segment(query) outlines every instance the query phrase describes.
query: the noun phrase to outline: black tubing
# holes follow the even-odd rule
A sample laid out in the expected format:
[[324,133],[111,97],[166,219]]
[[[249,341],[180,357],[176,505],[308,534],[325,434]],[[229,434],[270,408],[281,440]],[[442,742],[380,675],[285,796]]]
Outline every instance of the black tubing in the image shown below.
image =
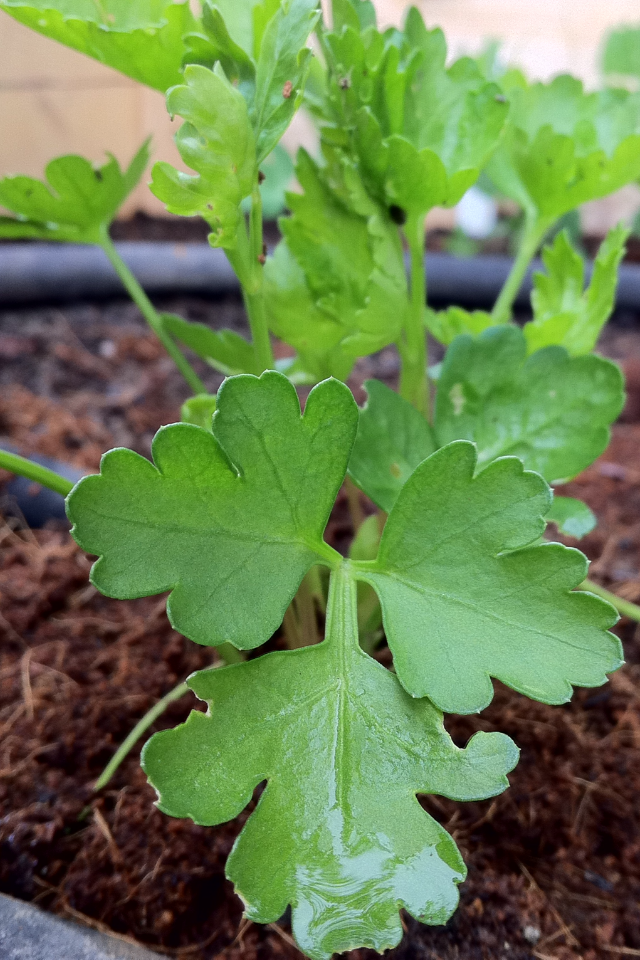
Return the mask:
[[[65,244],[0,244],[0,303],[58,302],[79,299],[98,299],[124,295],[122,284],[102,250],[96,247]],[[150,295],[186,293],[215,296],[239,290],[238,281],[222,250],[201,243],[143,242],[117,243],[117,250]],[[486,307],[493,305],[511,268],[512,260],[505,256],[482,256],[465,259],[442,253],[430,253],[427,258],[428,292],[430,302],[436,305],[459,304],[463,306]],[[640,265],[623,264],[620,269],[617,299],[617,307],[635,310],[640,309]],[[541,268],[541,262],[536,260],[528,273],[516,302],[523,307],[527,304],[531,289],[531,273]],[[589,276],[592,268],[590,263],[587,270]]]
[[[4,489],[5,501],[2,505],[4,513],[22,515],[30,527],[36,529],[43,527],[48,520],[66,520],[65,501],[62,495],[31,480],[16,475]],[[32,455],[29,459],[61,475],[74,484],[90,471],[83,471],[70,465],[45,456]],[[2,442],[2,448],[13,453],[19,453],[12,445]]]

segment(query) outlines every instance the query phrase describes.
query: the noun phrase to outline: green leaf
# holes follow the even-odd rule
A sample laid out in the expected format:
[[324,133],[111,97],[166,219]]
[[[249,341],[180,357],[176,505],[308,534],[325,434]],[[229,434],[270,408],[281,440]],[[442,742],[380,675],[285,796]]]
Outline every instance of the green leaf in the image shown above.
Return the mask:
[[50,162],[45,169],[45,182],[26,176],[16,176],[0,179],[0,205],[15,216],[0,216],[0,237],[15,238],[37,238],[53,241],[65,241],[79,243],[98,243],[125,200],[139,182],[149,159],[149,141],[142,146],[126,170],[122,171],[117,160],[111,154],[107,163],[99,168],[82,157],[73,155],[60,157]]
[[588,506],[578,499],[558,496],[554,496],[553,502],[546,518],[548,522],[553,522],[561,533],[579,539],[583,538],[597,526],[597,519]]
[[458,442],[445,446],[421,464],[406,483],[388,519],[376,562],[355,564],[357,575],[373,586],[380,598],[387,640],[393,654],[395,670],[403,686],[414,697],[427,697],[443,711],[465,714],[481,710],[492,700],[492,676],[532,698],[548,703],[564,703],[570,699],[573,686],[598,687],[622,662],[621,642],[607,631],[618,619],[612,607],[590,594],[572,591],[586,578],[587,562],[580,552],[557,544],[530,545],[542,535],[552,499],[548,487],[540,475],[525,471],[516,457],[501,457],[476,476],[476,451],[472,443]]
[[381,951],[397,944],[402,936],[399,907],[425,923],[444,923],[457,904],[457,887],[466,871],[453,839],[418,805],[416,793],[435,793],[464,800],[494,796],[507,786],[506,774],[517,764],[518,750],[509,738],[499,733],[477,733],[463,751],[455,746],[444,729],[441,715],[427,700],[416,701],[406,694],[394,675],[363,653],[358,644],[353,580],[347,565],[333,573],[325,643],[295,651],[268,654],[242,665],[196,673],[188,681],[196,695],[210,704],[207,715],[194,711],[183,726],[156,734],[144,748],[143,767],[159,794],[160,810],[208,826],[233,819],[247,806],[257,785],[266,779],[267,786],[228,858],[227,873],[244,902],[246,917],[261,923],[275,922],[291,904],[293,933],[301,950],[316,960],[329,960],[332,954],[363,946]]
[[526,341],[519,328],[508,326],[489,329],[475,339],[465,335],[456,339],[447,352],[438,385],[435,416],[435,433],[439,447],[456,439],[472,440],[477,444],[479,467],[483,467],[501,455],[519,456],[526,468],[539,472],[548,482],[560,482],[578,474],[597,458],[608,445],[611,424],[620,413],[624,402],[623,380],[619,368],[609,361],[595,356],[569,357],[563,348],[549,347],[526,358]]
[[452,306],[442,311],[435,311],[429,308],[425,311],[425,323],[430,333],[440,342],[449,346],[457,336],[467,333],[475,336],[495,324],[491,314],[483,311],[476,311],[470,312],[460,307]]
[[467,58],[446,69],[446,44],[441,30],[428,31],[417,9],[410,9],[403,34],[392,30],[382,34],[371,28],[362,33],[352,21],[338,33],[328,35],[324,43],[331,71],[330,97],[333,109],[333,124],[324,130],[325,137],[341,138],[340,130],[355,128],[355,147],[370,190],[382,204],[399,206],[407,215],[420,216],[436,205],[453,206],[477,179],[481,169],[495,148],[509,109],[498,85],[487,83],[476,65]]
[[170,314],[163,314],[162,319],[165,330],[195,352],[215,369],[228,376],[247,373],[256,375],[260,374],[253,346],[234,331],[228,330],[214,331],[205,324],[187,321],[180,317]]
[[640,78],[640,27],[634,26],[623,26],[617,29],[610,31],[606,39],[602,57],[602,68],[605,75],[617,77],[627,77]]
[[197,172],[196,176],[180,172],[166,162],[157,163],[153,169],[152,192],[165,203],[169,212],[185,216],[201,215],[213,229],[209,239],[211,246],[233,248],[242,216],[240,207],[242,200],[252,192],[256,174],[255,142],[244,97],[227,79],[219,63],[212,72],[199,64],[185,68],[185,83],[168,92],[167,102],[170,113],[179,115],[187,121],[179,130],[176,141],[181,156],[186,165]]
[[263,34],[256,66],[256,81],[255,98],[250,107],[251,117],[256,139],[258,163],[262,162],[273,150],[288,127],[302,100],[312,53],[305,45],[320,16],[318,0],[283,0],[276,14],[267,24]]
[[430,426],[420,412],[398,394],[377,380],[367,380],[364,385],[368,395],[367,403],[360,411],[358,431],[349,463],[349,474],[357,485],[384,511],[390,512],[403,486],[418,465],[435,451],[436,445]]
[[614,308],[619,265],[624,256],[629,230],[621,224],[609,232],[601,246],[595,261],[592,279],[588,289],[584,291],[584,264],[582,258],[572,246],[566,231],[559,233],[552,245],[545,248],[543,258],[548,273],[534,274],[534,290],[532,297],[534,320],[524,326],[529,353],[550,345],[561,345],[573,356],[589,353],[594,349],[602,329],[607,322]]
[[212,419],[217,406],[217,399],[216,395],[200,394],[188,399],[181,407],[181,418],[182,422],[198,426],[212,432]]
[[549,226],[564,214],[584,203],[604,196],[637,179],[640,174],[640,97],[621,90],[608,90],[586,94],[581,82],[570,76],[559,76],[548,84],[540,83],[510,89],[511,113],[505,134],[487,167],[487,173],[501,192],[521,205],[531,218],[536,218],[543,226]]
[[122,599],[171,592],[167,610],[174,628],[200,644],[217,645],[228,642],[241,649],[250,649],[268,640],[280,624],[302,578],[315,563],[326,563],[336,555],[321,537],[344,476],[357,426],[357,408],[349,390],[337,381],[326,381],[311,392],[302,418],[295,388],[279,373],[267,372],[259,379],[247,375],[226,380],[219,392],[212,433],[184,423],[161,428],[152,446],[155,465],[129,450],[113,450],[103,457],[100,475],[83,479],[68,498],[68,513],[76,540],[85,550],[100,557],[92,569],[92,582],[105,594]]
[[406,277],[401,246],[397,232],[384,212],[370,200],[363,215],[353,210],[353,198],[346,190],[357,190],[357,183],[336,183],[332,178],[335,171],[319,167],[304,150],[298,156],[297,178],[305,193],[287,195],[292,216],[279,221],[284,239],[266,265],[265,276],[267,308],[273,332],[297,349],[308,370],[327,370],[339,377],[347,376],[357,358],[379,350],[399,337],[406,309]]
[[350,27],[355,30],[365,30],[369,27],[376,27],[376,13],[374,4],[368,0],[332,0],[333,31],[340,33],[344,27]]
[[196,22],[186,1],[161,0],[102,0],[98,3],[90,0],[0,0],[0,9],[32,29],[95,59],[146,85],[164,92],[181,80],[182,61],[185,50],[183,35],[195,27]]

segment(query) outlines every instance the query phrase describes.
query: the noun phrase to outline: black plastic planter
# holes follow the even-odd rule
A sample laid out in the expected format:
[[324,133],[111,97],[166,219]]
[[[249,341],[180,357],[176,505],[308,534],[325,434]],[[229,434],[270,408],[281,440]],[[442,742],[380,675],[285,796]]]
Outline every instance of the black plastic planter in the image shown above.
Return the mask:
[[0,895],[0,957],[4,960],[159,960],[160,955],[117,939],[59,919],[29,904]]
[[[96,247],[59,244],[24,243],[20,244],[0,244],[0,303],[21,303],[105,298],[124,295],[121,283],[103,251]],[[118,251],[148,293],[154,295],[186,293],[213,296],[239,290],[238,281],[223,252],[200,243],[180,244],[169,242],[144,243],[130,242],[117,244]],[[429,301],[435,304],[455,304],[485,308],[493,304],[511,268],[512,260],[505,256],[483,256],[461,259],[448,254],[430,253],[427,260]],[[640,265],[624,264],[620,268],[617,301],[619,308],[640,309]],[[526,305],[531,291],[531,273],[542,266],[537,260],[528,272],[517,300],[518,306]]]

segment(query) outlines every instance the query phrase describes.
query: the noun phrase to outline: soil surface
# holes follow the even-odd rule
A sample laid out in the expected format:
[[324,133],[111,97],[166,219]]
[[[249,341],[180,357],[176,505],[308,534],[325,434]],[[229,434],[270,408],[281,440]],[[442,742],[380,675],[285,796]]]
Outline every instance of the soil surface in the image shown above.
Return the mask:
[[[61,525],[34,532],[25,527],[4,497],[5,516],[0,529],[0,890],[63,915],[135,940],[168,955],[194,959],[298,957],[286,917],[266,929],[242,920],[240,903],[224,876],[224,862],[248,813],[222,828],[206,829],[159,814],[134,751],[102,794],[92,793],[92,785],[125,736],[152,705],[191,672],[214,663],[215,654],[182,638],[167,624],[162,597],[122,603],[103,598],[88,583],[89,562]],[[423,804],[455,837],[470,869],[459,910],[445,928],[429,928],[405,917],[405,940],[390,955],[399,960],[585,960],[640,954],[640,633],[625,619],[618,626],[628,664],[602,689],[577,691],[571,704],[551,709],[498,686],[493,704],[480,717],[448,718],[446,725],[460,744],[477,730],[502,730],[514,738],[523,753],[508,791],[491,802],[460,804],[429,796]],[[122,443],[148,455],[154,430],[175,419],[188,392],[131,305],[110,303],[0,312],[0,436],[25,453],[45,453],[94,471],[105,448]],[[598,514],[599,527],[580,545],[593,561],[592,576],[627,599],[640,602],[640,333],[612,326],[604,336],[601,351],[624,362],[630,385],[629,402],[604,457],[562,492],[583,498]],[[215,302],[181,298],[160,306],[197,320],[244,329],[243,311],[235,299]],[[393,384],[399,367],[393,349],[359,365],[353,385],[374,374]],[[345,498],[340,498],[330,524],[329,539],[342,548],[351,532]],[[190,693],[166,712],[154,729],[175,725],[200,706]],[[200,366],[212,391],[220,379]],[[360,949],[352,960],[368,960],[376,955]]]

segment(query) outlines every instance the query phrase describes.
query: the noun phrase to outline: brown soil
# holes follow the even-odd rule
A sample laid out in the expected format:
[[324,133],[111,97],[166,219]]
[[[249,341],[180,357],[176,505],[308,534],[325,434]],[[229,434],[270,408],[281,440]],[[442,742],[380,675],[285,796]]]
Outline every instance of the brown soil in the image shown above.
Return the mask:
[[[129,730],[154,702],[194,670],[212,663],[214,654],[183,639],[169,627],[161,598],[119,603],[102,597],[87,583],[89,563],[62,528],[32,532],[9,518],[0,529],[0,839],[0,889],[68,917],[132,938],[168,955],[196,959],[297,957],[286,918],[266,929],[241,921],[241,906],[224,876],[224,861],[245,818],[213,830],[170,819],[156,811],[135,750],[100,796],[91,786]],[[499,687],[493,705],[478,718],[450,718],[447,725],[459,743],[477,730],[503,730],[518,742],[523,758],[511,777],[511,789],[495,800],[465,805],[428,797],[424,806],[453,833],[469,865],[469,879],[461,888],[461,908],[445,928],[428,928],[406,918],[406,937],[392,955],[400,960],[551,960],[598,960],[605,957],[640,956],[640,693],[640,633],[626,620],[619,625],[628,664],[604,689],[577,692],[571,705],[551,709]],[[45,452],[94,471],[103,449],[122,442],[146,453],[155,428],[176,418],[186,390],[130,306],[113,304],[0,314],[0,433],[25,452]],[[640,600],[640,334],[612,329],[602,349],[625,362],[630,381],[630,402],[605,456],[566,490],[585,499],[599,516],[599,528],[582,543],[596,579],[630,600]],[[162,305],[197,319],[242,326],[241,310],[235,302],[181,301]],[[357,380],[374,373],[393,381],[398,364],[391,350],[359,368]],[[155,729],[178,724],[198,702],[189,694],[166,712]],[[345,502],[340,499],[329,530],[332,542],[342,544],[349,530]],[[352,955],[360,960],[375,956],[364,949]],[[214,390],[218,379],[209,372],[208,383]]]

